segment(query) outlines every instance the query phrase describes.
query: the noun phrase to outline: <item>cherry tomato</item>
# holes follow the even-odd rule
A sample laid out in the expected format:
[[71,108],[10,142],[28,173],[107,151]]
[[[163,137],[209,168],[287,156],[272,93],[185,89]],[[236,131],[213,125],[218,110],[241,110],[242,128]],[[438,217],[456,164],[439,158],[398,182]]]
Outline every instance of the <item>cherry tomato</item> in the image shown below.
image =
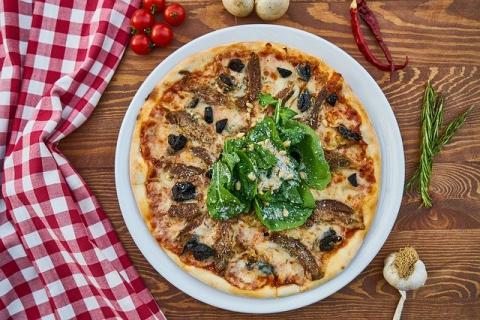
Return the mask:
[[158,13],[162,12],[165,6],[165,0],[144,0],[143,3],[143,8],[145,9],[154,15]]
[[155,46],[164,47],[171,43],[173,39],[173,32],[171,28],[165,24],[161,23],[158,23],[153,26],[151,30],[150,37],[150,38],[155,45]]
[[170,25],[177,26],[181,24],[182,24],[185,19],[185,10],[182,5],[181,5],[177,3],[175,3],[167,5],[163,14],[164,18]]
[[154,23],[154,16],[148,11],[142,8],[143,9],[137,9],[133,14],[131,21],[132,32],[135,34],[136,33],[142,33],[146,32],[146,29],[149,29]]
[[144,34],[136,34],[131,37],[130,42],[130,46],[134,52],[140,55],[144,55],[148,54],[151,50],[152,49],[152,45],[148,37]]

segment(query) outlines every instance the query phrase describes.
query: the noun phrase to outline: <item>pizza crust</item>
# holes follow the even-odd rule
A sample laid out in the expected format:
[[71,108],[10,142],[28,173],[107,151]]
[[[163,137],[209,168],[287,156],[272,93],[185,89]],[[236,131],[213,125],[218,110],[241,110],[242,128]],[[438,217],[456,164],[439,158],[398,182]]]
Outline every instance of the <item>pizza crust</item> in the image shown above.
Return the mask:
[[[291,295],[311,289],[331,279],[346,268],[359,249],[375,215],[377,199],[381,176],[381,163],[379,146],[375,132],[364,109],[360,107],[355,110],[360,113],[362,121],[361,132],[364,140],[368,142],[369,154],[373,159],[376,181],[374,193],[367,197],[364,208],[363,217],[365,226],[365,230],[357,230],[347,243],[337,250],[334,255],[329,258],[323,278],[315,281],[310,281],[305,285],[301,286],[292,284],[275,287],[268,285],[256,290],[245,290],[234,286],[220,276],[208,270],[194,266],[185,264],[175,253],[159,245],[175,263],[191,275],[203,282],[217,289],[231,294],[259,298],[267,298]],[[252,43],[238,43],[214,48],[195,54],[188,58],[171,70],[155,88],[146,100],[138,115],[130,149],[130,180],[133,192],[141,214],[150,231],[153,231],[151,220],[152,214],[150,210],[145,183],[149,174],[149,167],[142,157],[141,148],[141,132],[142,124],[148,120],[150,113],[155,106],[160,93],[171,84],[180,78],[179,71],[184,70],[190,71],[194,69],[199,69],[209,61],[214,56],[224,51],[227,47],[232,50],[237,49],[243,49],[258,50],[265,46],[266,42],[256,42]],[[357,107],[362,105],[349,86],[345,82],[342,91]],[[305,53],[289,47],[288,52],[308,57]],[[322,67],[331,71],[333,70],[319,59],[314,58]],[[273,44],[274,49],[285,50],[286,46]]]

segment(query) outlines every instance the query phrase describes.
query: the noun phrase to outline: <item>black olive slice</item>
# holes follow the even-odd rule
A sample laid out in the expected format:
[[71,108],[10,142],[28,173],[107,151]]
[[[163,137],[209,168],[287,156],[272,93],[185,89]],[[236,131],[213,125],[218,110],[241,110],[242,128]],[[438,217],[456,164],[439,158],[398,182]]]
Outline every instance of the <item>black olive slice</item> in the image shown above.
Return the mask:
[[228,119],[221,119],[215,123],[215,128],[217,133],[222,133],[226,126],[228,121]]
[[215,254],[215,250],[207,245],[199,242],[196,238],[191,238],[186,244],[184,247],[183,251],[184,253],[188,251],[190,251],[195,259],[199,261],[202,261],[214,256]]
[[297,65],[296,69],[300,79],[306,82],[308,82],[311,77],[311,66],[307,63],[303,63],[305,64],[301,64]]
[[325,232],[322,238],[319,242],[319,247],[321,251],[332,251],[335,246],[335,245],[343,240],[341,236],[338,236],[334,230],[330,228],[327,232]]
[[330,93],[332,94],[328,95],[326,99],[327,103],[331,105],[332,106],[334,106],[336,104],[338,97],[336,93]]
[[347,178],[351,185],[355,187],[357,187],[358,186],[357,175],[358,174],[354,173]]
[[254,266],[255,268],[256,262],[254,259],[250,259],[250,257],[247,261],[246,265],[245,263],[247,270],[253,270]]
[[187,138],[184,135],[180,134],[179,135],[169,134],[168,137],[168,142],[171,147],[174,151],[178,151],[184,148],[187,142]]
[[214,170],[211,169],[207,170],[205,174],[207,178],[211,179],[212,177],[213,171]]
[[214,256],[215,252],[214,249],[204,244],[200,243],[198,243],[198,245],[191,249],[191,251],[195,259],[201,261],[208,259],[210,257]]
[[198,244],[198,240],[197,240],[196,236],[191,237],[186,243],[183,248],[182,254],[187,253],[185,252],[189,251]]
[[362,136],[358,133],[352,131],[343,125],[339,125],[337,128],[337,129],[342,136],[350,140],[357,141],[357,142],[361,140],[362,140]]
[[306,89],[305,90],[301,92],[298,99],[297,104],[298,109],[302,112],[304,112],[310,108],[311,104],[311,96],[310,92]]
[[229,61],[228,68],[236,72],[241,72],[245,66],[243,62],[239,59],[233,59]]
[[195,198],[196,194],[196,189],[194,185],[192,183],[188,182],[177,182],[172,188],[172,196],[174,201],[180,202],[190,200]]
[[204,118],[205,122],[209,124],[213,123],[213,111],[212,107],[205,107],[204,112]]
[[289,77],[292,73],[292,71],[284,68],[278,67],[277,66],[277,71],[278,71],[282,78],[286,78]]
[[266,275],[274,274],[273,273],[273,266],[267,263],[262,261],[258,261],[257,264],[257,266],[259,270],[260,271]]
[[221,88],[223,88],[224,92],[227,92],[233,89],[234,85],[234,81],[233,77],[230,76],[222,73],[223,74],[220,74],[217,81]]

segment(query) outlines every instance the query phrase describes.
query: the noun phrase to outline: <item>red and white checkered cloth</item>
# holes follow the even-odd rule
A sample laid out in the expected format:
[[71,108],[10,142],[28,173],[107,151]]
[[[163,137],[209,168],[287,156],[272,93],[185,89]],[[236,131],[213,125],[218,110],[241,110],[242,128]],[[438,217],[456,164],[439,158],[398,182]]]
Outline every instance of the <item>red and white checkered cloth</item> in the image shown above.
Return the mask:
[[128,32],[129,18],[140,0],[0,0],[0,168],[3,167],[0,206],[0,319],[16,318],[21,319],[104,319],[108,318],[133,319],[164,319],[163,315],[136,272],[103,211],[85,183],[56,147],[58,142],[82,124],[92,112],[119,62],[129,38]]

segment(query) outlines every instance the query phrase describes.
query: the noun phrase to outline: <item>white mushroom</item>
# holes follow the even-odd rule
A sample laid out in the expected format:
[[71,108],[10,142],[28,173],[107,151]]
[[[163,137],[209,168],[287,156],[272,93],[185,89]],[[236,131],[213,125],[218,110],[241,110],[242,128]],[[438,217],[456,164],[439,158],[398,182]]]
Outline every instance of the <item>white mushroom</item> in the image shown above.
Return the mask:
[[254,0],[222,0],[223,5],[228,12],[237,17],[245,17],[249,15],[253,10],[254,6]]
[[279,18],[284,15],[287,10],[289,6],[289,0],[255,0],[255,9],[257,14],[261,19],[269,21],[270,20],[275,20]]
[[405,247],[396,252],[389,255],[385,260],[385,265],[383,271],[384,277],[389,284],[399,290],[401,297],[398,303],[393,319],[395,320],[399,320],[400,318],[404,303],[406,299],[406,291],[410,290],[414,290],[424,285],[427,278],[427,273],[425,265],[419,258],[418,254],[413,247]]

